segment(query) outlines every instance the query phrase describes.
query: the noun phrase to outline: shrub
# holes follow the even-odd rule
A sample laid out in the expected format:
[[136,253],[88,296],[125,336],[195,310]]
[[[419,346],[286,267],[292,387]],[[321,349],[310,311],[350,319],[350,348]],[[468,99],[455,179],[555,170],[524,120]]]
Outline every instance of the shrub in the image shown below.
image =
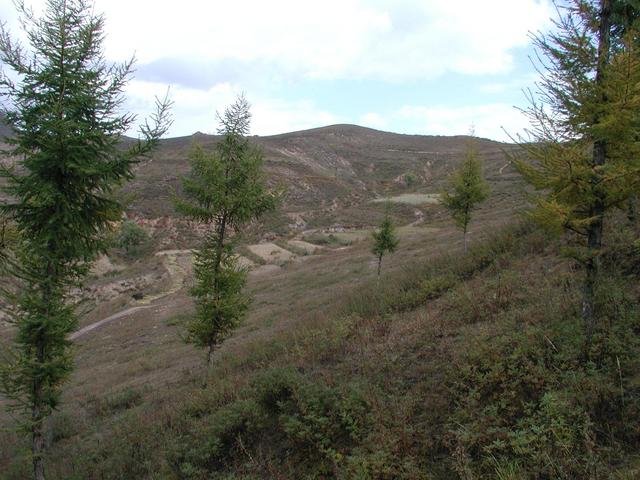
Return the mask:
[[148,235],[144,229],[136,223],[131,221],[124,221],[122,224],[116,240],[116,247],[123,249],[128,253],[144,244],[149,239]]
[[363,436],[368,422],[368,407],[359,389],[352,386],[343,388],[330,387],[323,382],[313,382],[292,368],[274,368],[258,376],[243,394],[245,398],[236,400],[222,407],[207,417],[200,417],[196,423],[189,425],[175,443],[168,460],[175,474],[180,478],[189,479],[210,478],[213,471],[220,474],[250,458],[266,456],[273,462],[282,462],[293,456],[297,471],[305,470],[317,473],[334,471]]
[[78,433],[78,425],[77,419],[75,422],[71,415],[65,412],[57,412],[52,415],[50,419],[49,442],[54,443],[72,437]]
[[527,473],[523,476],[504,477],[538,479],[609,478],[611,464],[624,456],[625,448],[637,446],[640,434],[637,423],[628,421],[640,415],[640,390],[637,376],[640,354],[640,343],[637,333],[640,324],[637,306],[627,298],[621,285],[609,284],[598,291],[599,313],[605,327],[594,336],[590,344],[586,344],[581,322],[576,318],[547,319],[548,324],[523,327],[520,323],[514,330],[484,341],[465,355],[452,388],[455,408],[449,422],[448,441],[456,469],[461,476],[477,475],[495,478],[506,471]]
[[404,175],[404,181],[407,187],[410,188],[416,185],[418,181],[418,179],[415,174],[409,172]]
[[405,311],[414,309],[430,300],[437,298],[443,293],[452,288],[459,283],[459,279],[451,272],[425,278],[416,285],[401,291],[393,303],[393,308],[398,311]]

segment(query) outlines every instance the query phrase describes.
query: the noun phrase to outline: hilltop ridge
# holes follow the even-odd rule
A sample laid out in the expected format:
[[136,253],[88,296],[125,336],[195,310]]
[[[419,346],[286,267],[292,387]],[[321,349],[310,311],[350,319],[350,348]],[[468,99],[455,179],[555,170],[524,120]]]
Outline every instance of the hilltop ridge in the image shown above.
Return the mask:
[[[496,192],[508,193],[517,176],[504,155],[515,146],[490,140],[465,136],[454,137],[398,134],[354,125],[338,124],[269,136],[251,136],[250,140],[262,148],[265,158],[265,169],[271,184],[286,189],[287,195],[281,210],[283,218],[302,215],[314,224],[323,225],[340,224],[344,220],[330,218],[342,211],[356,207],[367,209],[367,203],[377,198],[409,192],[429,194],[436,193],[449,173],[459,164],[468,145],[472,142],[481,155],[489,181],[496,184]],[[218,136],[198,132],[189,136],[164,139],[150,159],[141,165],[127,191],[137,195],[131,207],[134,214],[147,218],[173,215],[169,196],[172,190],[179,190],[179,178],[189,172],[188,152],[196,143],[206,149],[213,147],[218,140]]]

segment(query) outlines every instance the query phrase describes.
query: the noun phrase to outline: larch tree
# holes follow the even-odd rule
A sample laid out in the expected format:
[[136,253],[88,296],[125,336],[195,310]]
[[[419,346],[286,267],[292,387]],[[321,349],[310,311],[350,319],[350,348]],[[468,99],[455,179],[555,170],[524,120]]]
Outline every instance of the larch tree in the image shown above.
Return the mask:
[[84,0],[48,0],[42,16],[38,17],[20,1],[16,1],[28,46],[16,42],[4,25],[0,31],[0,62],[15,73],[10,77],[4,73],[0,78],[0,86],[8,121],[13,130],[6,153],[14,159],[14,168],[1,167],[0,174],[4,179],[10,200],[1,206],[2,214],[14,224],[18,240],[9,263],[16,288],[12,290],[12,320],[17,330],[14,344],[0,370],[0,390],[11,402],[11,407],[23,413],[23,425],[30,434],[33,469],[36,480],[44,480],[45,421],[59,402],[63,384],[72,370],[73,362],[69,334],[76,328],[77,320],[69,293],[70,287],[80,285],[92,261],[103,248],[111,222],[120,220],[122,209],[113,196],[114,189],[133,176],[133,168],[139,158],[148,153],[169,126],[168,101],[158,102],[158,109],[150,123],[145,123],[141,129],[142,138],[129,150],[121,148],[123,134],[131,128],[136,117],[119,113],[123,102],[123,89],[131,74],[133,61],[117,65],[107,64],[102,54],[104,19],[93,13],[93,4]]
[[463,231],[464,250],[467,251],[467,235],[473,212],[481,202],[485,201],[489,195],[489,187],[482,174],[482,165],[475,147],[470,142],[465,149],[465,158],[461,166],[452,173],[448,180],[447,184],[440,194],[440,202],[449,212],[457,226]]
[[559,17],[552,33],[533,37],[541,59],[541,77],[536,94],[529,94],[530,106],[526,111],[531,124],[529,136],[521,143],[523,154],[514,162],[525,179],[540,192],[535,198],[535,208],[531,214],[540,224],[556,232],[571,232],[576,242],[571,255],[584,267],[585,275],[583,290],[582,315],[588,340],[597,327],[596,292],[599,281],[600,259],[603,249],[603,228],[607,212],[614,208],[627,208],[640,187],[640,63],[635,1],[623,0],[572,0],[558,9]]
[[226,339],[242,320],[248,307],[250,299],[243,291],[246,279],[246,270],[239,266],[232,236],[250,221],[275,208],[277,195],[268,190],[263,169],[263,154],[259,148],[251,144],[247,138],[251,120],[250,106],[244,96],[240,96],[219,118],[221,124],[218,133],[223,137],[209,153],[197,145],[190,154],[192,168],[190,174],[182,180],[182,196],[174,199],[177,211],[194,220],[205,224],[207,229],[203,243],[195,252],[194,265],[195,284],[191,292],[196,304],[196,314],[187,326],[186,341],[207,350],[207,366],[210,366],[214,350]]
[[374,242],[372,249],[372,253],[376,256],[378,261],[377,266],[377,277],[380,277],[383,256],[387,253],[393,253],[396,249],[399,243],[390,215],[387,212],[378,230],[373,230],[372,235]]

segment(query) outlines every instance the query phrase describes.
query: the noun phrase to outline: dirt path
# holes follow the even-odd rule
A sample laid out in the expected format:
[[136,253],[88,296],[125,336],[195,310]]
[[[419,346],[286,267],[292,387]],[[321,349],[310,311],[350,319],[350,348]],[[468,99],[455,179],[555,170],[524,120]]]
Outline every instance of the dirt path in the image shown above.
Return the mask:
[[191,250],[168,250],[156,253],[156,256],[162,257],[164,265],[168,272],[171,280],[171,285],[167,290],[144,298],[136,302],[136,305],[130,307],[84,327],[69,336],[69,340],[75,340],[100,327],[113,321],[123,318],[141,310],[152,307],[156,301],[178,292],[183,288],[185,280],[187,276],[187,271],[179,264],[178,256],[193,254]]
[[[132,306],[82,328],[69,336],[69,340],[75,340],[100,327],[133,314],[140,311],[156,306],[159,300],[175,294],[184,288],[186,280],[189,274],[186,268],[180,264],[180,257],[188,256],[192,256],[192,250],[166,250],[155,253],[155,255],[163,258],[163,263],[169,274],[171,283],[167,290],[151,295],[139,300]],[[279,271],[280,267],[276,265],[268,264],[263,265],[251,270],[250,274],[255,276],[272,273],[276,270]]]
[[107,324],[115,320],[125,317],[138,311],[146,309],[151,307],[151,305],[146,305],[142,306],[136,306],[128,308],[94,323],[84,327],[71,334],[69,337],[70,340],[74,340],[88,333],[105,324]]

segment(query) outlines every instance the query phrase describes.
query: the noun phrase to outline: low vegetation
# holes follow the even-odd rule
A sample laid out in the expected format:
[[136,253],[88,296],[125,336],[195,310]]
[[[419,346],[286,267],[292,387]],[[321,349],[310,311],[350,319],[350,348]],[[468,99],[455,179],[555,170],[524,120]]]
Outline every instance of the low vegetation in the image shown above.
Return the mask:
[[[466,255],[444,257],[393,277],[380,288],[373,283],[357,287],[340,301],[323,321],[305,330],[282,333],[274,339],[247,344],[241,357],[223,357],[212,366],[211,383],[203,390],[196,381],[177,397],[155,404],[141,401],[136,390],[120,390],[93,408],[94,421],[110,433],[107,438],[86,428],[57,435],[48,459],[56,478],[263,478],[265,474],[277,478],[370,478],[374,479],[527,478],[634,478],[640,463],[636,456],[640,434],[635,418],[640,414],[639,271],[638,229],[617,218],[611,234],[616,240],[602,263],[607,280],[597,294],[605,316],[601,328],[586,351],[581,320],[581,278],[572,261],[560,253],[564,246],[529,223],[510,227],[482,243],[475,244]],[[22,478],[22,460],[17,457],[5,478]],[[74,452],[72,463],[56,460]]]
[[114,243],[116,247],[124,250],[127,255],[138,252],[141,247],[147,242],[149,241],[149,236],[143,228],[133,221],[126,221],[121,224]]
[[[106,233],[123,212],[111,193],[131,175],[135,160],[152,148],[167,126],[167,102],[159,103],[154,125],[142,128],[145,140],[126,152],[117,141],[133,119],[115,114],[131,64],[107,68],[100,55],[102,17],[93,17],[85,0],[49,1],[49,12],[40,22],[18,1],[33,42],[42,38],[44,61],[27,65],[20,49],[0,27],[0,57],[24,77],[22,84],[0,79],[4,92],[27,100],[8,116],[15,130],[13,155],[21,158],[24,175],[3,169],[12,203],[2,205],[1,265],[12,277],[3,288],[10,322],[0,318],[0,328],[17,335],[8,360],[0,368],[0,390],[22,416],[7,422],[23,429],[0,431],[0,474],[8,480],[28,478],[49,479],[280,479],[465,480],[630,479],[640,477],[640,227],[635,213],[639,172],[637,10],[630,1],[567,1],[551,34],[535,39],[545,61],[540,95],[529,111],[535,142],[525,142],[512,158],[526,181],[538,190],[531,215],[513,222],[513,207],[489,214],[469,249],[466,236],[472,212],[489,194],[473,147],[440,196],[408,192],[391,198],[407,223],[397,230],[403,242],[379,283],[382,258],[398,245],[389,211],[372,235],[374,199],[355,196],[349,209],[339,210],[337,195],[326,208],[327,218],[357,211],[366,221],[330,234],[317,225],[303,236],[263,234],[264,242],[247,246],[241,259],[229,237],[251,222],[257,236],[261,215],[274,209],[276,198],[262,172],[262,152],[249,143],[249,106],[242,95],[221,117],[221,136],[212,151],[197,147],[175,206],[204,231],[201,248],[194,251],[192,299],[184,295],[191,274],[185,262],[192,251],[169,249],[125,267],[138,270],[141,284],[122,279],[110,301],[124,308],[123,293],[141,302],[144,286],[166,280],[171,289],[103,320],[120,322],[102,338],[69,337],[79,319],[73,307],[92,260],[106,248]],[[435,221],[444,209],[417,209],[426,203],[441,202],[464,233],[463,247],[452,241],[451,222]],[[124,222],[119,241],[125,251],[147,241],[136,224]],[[242,261],[253,260],[265,264],[249,277],[259,308],[251,310]],[[207,350],[207,366],[187,358],[192,352],[177,340],[186,324],[186,340]],[[62,71],[73,72],[68,93],[51,56],[73,63]],[[73,372],[73,344],[86,375],[65,383]],[[308,227],[306,212],[279,219]],[[53,92],[47,104],[30,99],[39,90]],[[313,244],[326,246],[333,258],[315,256]],[[240,322],[251,313],[260,319],[240,331]],[[90,63],[63,56],[67,47]]]

